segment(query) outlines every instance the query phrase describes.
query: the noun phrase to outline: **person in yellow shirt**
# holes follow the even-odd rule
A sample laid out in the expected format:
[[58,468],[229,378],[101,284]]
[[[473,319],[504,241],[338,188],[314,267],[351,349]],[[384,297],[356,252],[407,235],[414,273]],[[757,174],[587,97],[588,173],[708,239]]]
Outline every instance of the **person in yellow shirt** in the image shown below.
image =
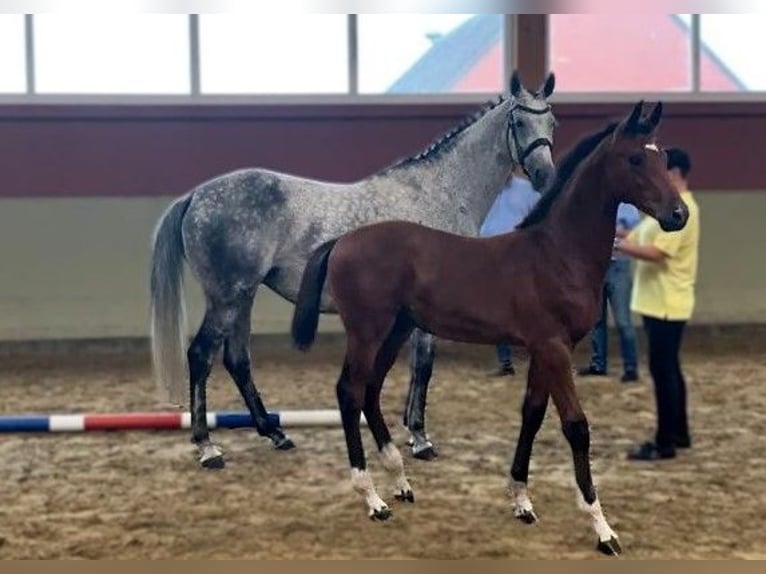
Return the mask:
[[687,414],[686,385],[679,358],[684,329],[694,310],[700,228],[699,209],[688,187],[688,176],[691,170],[691,161],[688,153],[679,148],[666,149],[668,175],[679,191],[689,210],[688,222],[682,230],[674,232],[663,232],[655,219],[647,217],[623,240],[617,242],[615,249],[637,260],[630,309],[642,317],[648,343],[649,368],[654,384],[657,413],[657,427],[654,440],[640,444],[629,451],[628,460],[655,460],[675,457],[677,448],[689,448],[691,444]]

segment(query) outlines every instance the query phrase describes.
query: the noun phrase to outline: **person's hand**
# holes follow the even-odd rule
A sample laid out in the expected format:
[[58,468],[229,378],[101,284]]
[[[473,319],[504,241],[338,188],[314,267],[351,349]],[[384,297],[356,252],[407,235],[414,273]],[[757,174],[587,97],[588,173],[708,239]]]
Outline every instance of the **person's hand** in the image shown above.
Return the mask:
[[623,238],[627,236],[630,232],[629,230],[621,226],[617,226],[616,229],[616,237],[619,238]]

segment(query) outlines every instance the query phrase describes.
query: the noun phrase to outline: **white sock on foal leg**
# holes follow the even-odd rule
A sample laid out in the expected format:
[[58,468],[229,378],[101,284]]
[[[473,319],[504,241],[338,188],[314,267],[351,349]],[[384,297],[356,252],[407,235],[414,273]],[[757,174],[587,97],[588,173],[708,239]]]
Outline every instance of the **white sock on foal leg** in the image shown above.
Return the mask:
[[414,497],[411,486],[405,475],[403,460],[399,450],[393,442],[389,442],[380,450],[380,454],[383,466],[390,476],[394,478],[395,482],[395,495],[398,499],[407,501],[414,502]]
[[356,468],[351,468],[351,478],[353,489],[364,497],[368,508],[368,517],[385,519],[390,516],[390,510],[383,500],[378,496],[371,477],[367,471]]
[[537,521],[537,517],[534,511],[533,506],[528,494],[527,483],[511,480],[509,484],[509,490],[512,500],[514,516],[520,519],[524,519],[532,522]]
[[580,508],[587,512],[591,517],[593,527],[598,537],[600,542],[606,542],[618,538],[617,534],[610,527],[605,518],[598,498],[591,504],[586,503],[578,487],[577,491],[578,495],[578,501]]

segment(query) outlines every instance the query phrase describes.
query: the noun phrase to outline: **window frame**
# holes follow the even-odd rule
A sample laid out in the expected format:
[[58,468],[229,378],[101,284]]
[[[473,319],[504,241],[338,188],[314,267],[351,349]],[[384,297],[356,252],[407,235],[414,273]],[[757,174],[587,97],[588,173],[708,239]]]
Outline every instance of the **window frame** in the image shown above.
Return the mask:
[[[149,92],[145,94],[140,92],[130,93],[116,91],[111,93],[107,92],[47,92],[41,93],[37,91],[38,78],[36,73],[38,61],[36,51],[35,37],[36,31],[36,14],[24,14],[25,25],[26,72],[26,92],[23,96],[27,98],[34,98],[34,101],[47,102],[50,95],[52,104],[59,100],[65,100],[69,99],[76,100],[84,96],[90,99],[104,99],[105,103],[111,103],[115,98],[129,100],[134,97],[156,96],[165,97],[162,92]],[[188,42],[185,57],[188,63],[193,50],[191,43],[192,39],[190,26],[191,16],[187,14],[186,38]],[[180,97],[188,97],[187,93],[175,92],[169,95]],[[194,82],[191,74],[195,71],[191,68],[189,78],[189,87]],[[153,14],[139,11],[138,15],[144,16]],[[170,13],[169,15],[176,16],[180,15]],[[172,69],[180,69],[172,65]]]
[[[36,93],[34,82],[34,15],[25,14],[27,89],[25,94],[0,94],[0,105],[19,105],[30,104],[53,105],[208,105],[287,105],[377,105],[478,103],[497,97],[498,92],[443,93],[425,94],[360,94],[358,90],[358,69],[357,14],[347,14],[349,39],[348,59],[349,91],[343,94],[201,94],[199,20],[198,14],[188,14],[190,40],[189,45],[190,86],[188,94],[68,94]],[[515,34],[518,14],[503,14],[503,77],[508,79],[517,62],[517,54],[511,41]]]
[[[349,91],[343,94],[201,94],[200,87],[199,14],[188,14],[190,83],[188,94],[40,94],[35,92],[34,14],[25,14],[26,77],[26,93],[0,94],[0,105],[23,105],[30,104],[53,105],[196,105],[204,106],[241,105],[293,106],[298,105],[382,105],[482,103],[497,96],[497,92],[413,94],[361,94],[358,90],[358,69],[357,14],[347,14],[349,39],[348,56]],[[700,14],[692,14],[690,39],[692,56],[691,67],[692,89],[684,92],[564,92],[556,91],[550,99],[555,103],[612,103],[633,102],[639,97],[649,100],[684,103],[707,102],[766,102],[766,91],[730,92],[700,91]],[[539,42],[534,47],[519,42],[520,23],[523,19],[542,15],[524,14],[503,14],[503,78],[507,79],[522,59],[526,63],[525,73],[533,72],[542,78],[548,69],[550,55],[549,32],[549,15],[545,15],[544,50]]]
[[[766,90],[756,90],[744,92],[701,90],[701,14],[691,14],[690,30],[691,68],[691,89],[686,91],[664,91],[660,92],[650,91],[617,92],[605,91],[581,92],[555,92],[551,98],[551,102],[574,103],[612,103],[635,102],[637,97],[643,98],[647,100],[660,100],[664,102],[685,103],[714,103],[761,102],[766,101]],[[544,69],[548,69],[550,62],[550,43],[546,41]],[[549,14],[546,18],[546,33],[550,32]]]
[[[353,49],[352,42],[355,38],[351,31],[352,20],[351,15],[346,14],[347,45],[346,54],[346,70],[348,82],[348,91],[344,93],[338,92],[317,92],[305,91],[285,93],[275,92],[202,92],[202,55],[200,51],[200,23],[199,14],[189,14],[190,46],[194,46],[190,54],[191,76],[194,80],[191,86],[191,96],[202,99],[215,98],[232,98],[236,99],[251,98],[259,103],[266,98],[276,97],[281,99],[292,98],[292,103],[304,103],[300,101],[302,97],[318,98],[333,97],[347,97],[351,94],[352,86],[352,70],[350,66]],[[182,97],[189,98],[188,94]]]
[[[21,16],[21,47],[22,56],[24,60],[21,64],[21,70],[22,77],[19,85],[21,89],[17,91],[14,87],[10,91],[4,92],[0,92],[0,96],[18,97],[29,91],[28,80],[29,75],[28,66],[29,58],[25,57],[28,51],[27,46],[27,39],[28,35],[27,30],[27,23],[28,19],[26,15],[11,13],[3,14],[3,15],[12,16]],[[14,80],[18,80],[18,77],[14,75]]]

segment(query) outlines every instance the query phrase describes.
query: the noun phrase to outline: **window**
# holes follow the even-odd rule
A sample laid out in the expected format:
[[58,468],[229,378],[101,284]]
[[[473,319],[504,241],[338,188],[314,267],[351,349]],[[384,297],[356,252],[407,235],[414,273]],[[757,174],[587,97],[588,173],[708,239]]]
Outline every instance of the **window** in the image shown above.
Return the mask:
[[34,32],[36,88],[39,93],[128,94],[190,93],[189,37],[188,16],[180,14],[128,14],[112,15],[92,14],[85,16],[70,14],[40,14],[34,16]]
[[358,73],[360,93],[397,93],[500,92],[503,86],[503,14],[359,14],[358,19]]
[[686,18],[671,14],[639,13],[633,14],[550,14],[549,55],[550,69],[556,73],[558,92],[659,92],[692,90],[692,76],[691,31]]
[[19,14],[0,14],[0,93],[22,93],[26,91],[25,48],[24,16]]
[[704,91],[743,91],[766,90],[766,67],[759,58],[766,49],[766,39],[763,34],[766,24],[766,14],[701,14],[700,19],[700,88]]
[[348,59],[348,19],[346,14],[310,14],[260,15],[204,14],[199,16],[200,40],[200,80],[202,93],[346,93],[349,88]]
[[[237,14],[71,13],[0,14],[0,95],[8,102],[7,94],[25,94],[29,83],[36,94],[131,95],[189,95],[198,88],[203,95],[291,95],[342,96],[343,101],[357,101],[356,95],[477,94],[477,98],[506,90],[509,48],[506,22],[526,15],[490,14]],[[758,56],[766,47],[766,14],[622,14],[548,14],[548,68],[557,73],[557,94],[589,93],[608,101],[611,93],[677,93],[682,100],[712,92],[755,94],[766,100],[766,66],[760,66]],[[26,36],[25,18],[32,18],[32,38]],[[519,46],[528,58],[537,46]],[[34,70],[34,80],[28,83],[27,70]],[[355,22],[351,38],[349,24]]]

